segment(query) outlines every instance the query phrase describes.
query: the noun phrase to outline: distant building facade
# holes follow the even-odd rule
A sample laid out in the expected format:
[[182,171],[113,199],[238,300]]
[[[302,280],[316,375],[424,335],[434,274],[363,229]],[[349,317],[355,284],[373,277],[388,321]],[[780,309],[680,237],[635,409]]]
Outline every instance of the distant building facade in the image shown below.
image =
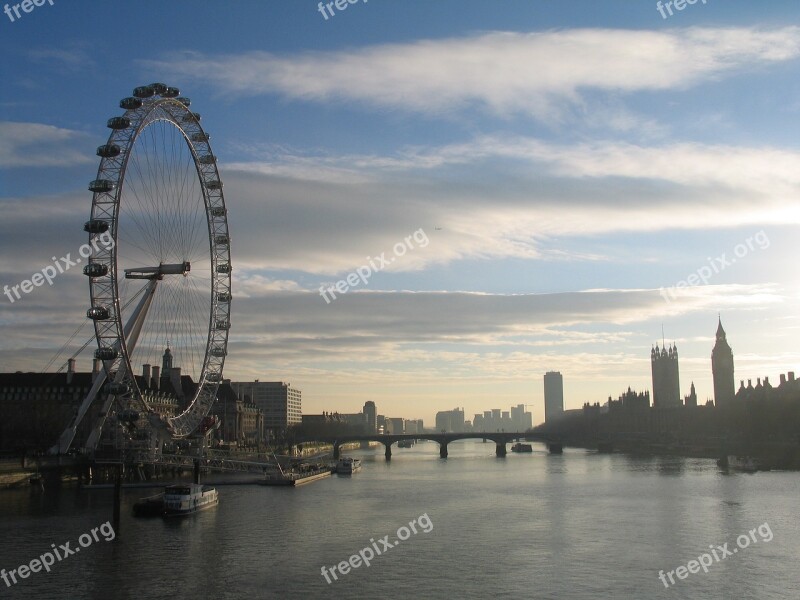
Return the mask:
[[371,401],[366,401],[362,410],[365,417],[367,428],[367,433],[377,433],[378,429],[377,418],[377,411],[375,402]]
[[609,396],[608,403],[609,411],[624,410],[646,410],[650,408],[650,395],[649,391],[638,393],[634,391],[629,387],[626,392],[620,395],[617,401],[613,400]]
[[520,404],[515,407],[511,407],[510,413],[511,417],[511,426],[513,431],[525,431],[532,428],[532,414],[525,411],[525,404]]
[[396,434],[401,434],[405,433],[405,419],[401,418],[388,418],[389,433]]
[[735,395],[734,363],[732,350],[727,341],[726,334],[719,319],[716,335],[716,342],[711,355],[715,405],[718,407],[726,407],[730,405]]
[[670,408],[682,405],[680,392],[678,352],[675,343],[670,348],[655,346],[651,351],[651,364],[653,395],[653,408]]
[[545,423],[556,420],[563,416],[564,409],[563,386],[563,378],[561,372],[549,371],[544,376]]
[[689,395],[684,397],[684,406],[691,407],[698,407],[698,401],[695,387],[692,381]]
[[239,398],[231,386],[230,381],[226,380],[218,388],[216,401],[212,407],[210,414],[216,416],[220,421],[220,426],[216,434],[218,439],[222,442],[235,444],[239,446],[245,446],[258,447],[264,442],[264,425],[263,412],[255,405]]
[[437,412],[435,421],[436,423],[436,431],[439,432],[445,431],[446,432],[460,433],[465,431],[465,418],[463,409],[456,408],[448,411],[441,411]]
[[405,420],[405,433],[410,434],[419,434],[424,433],[424,423],[422,419],[417,419],[413,420]]
[[284,430],[291,426],[302,422],[302,406],[301,391],[284,382],[261,382],[257,380],[253,382],[231,382],[231,386],[241,400],[254,404],[262,411],[264,420],[264,429],[272,431],[279,431]]

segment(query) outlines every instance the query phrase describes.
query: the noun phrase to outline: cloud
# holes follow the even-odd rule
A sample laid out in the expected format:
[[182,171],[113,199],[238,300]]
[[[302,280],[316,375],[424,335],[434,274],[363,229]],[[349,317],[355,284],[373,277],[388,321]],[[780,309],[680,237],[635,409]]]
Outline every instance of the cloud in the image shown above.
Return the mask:
[[86,134],[76,131],[38,123],[0,121],[0,168],[37,167],[62,167],[95,162],[93,158],[76,149],[76,141],[86,138]]
[[54,48],[46,48],[32,49],[27,53],[30,60],[40,65],[46,66],[54,70],[76,72],[81,71],[86,72],[86,70],[94,67],[96,63],[90,50],[90,43],[81,41],[83,42],[69,42],[68,47]]
[[[467,141],[434,147],[405,147],[390,155],[304,153],[292,150],[272,153],[267,161],[241,162],[221,165],[227,189],[237,204],[231,207],[231,224],[237,240],[237,261],[246,269],[283,269],[328,275],[350,271],[422,226],[431,238],[430,247],[410,253],[392,269],[409,271],[468,259],[491,260],[504,258],[609,261],[608,254],[590,249],[570,249],[562,239],[630,232],[655,234],[676,230],[784,225],[800,222],[800,211],[796,199],[800,193],[800,152],[791,149],[684,142],[645,145],[608,140],[567,145],[523,136],[480,136]],[[646,260],[635,253],[625,261]],[[271,231],[267,238],[252,232]]]
[[[720,78],[737,70],[795,59],[800,53],[800,27],[769,28],[694,28],[657,31],[598,29],[573,29],[528,33],[493,32],[467,37],[372,46],[358,49],[282,56],[265,52],[219,55],[186,52],[143,62],[144,66],[183,80],[201,81],[236,94],[275,94],[296,100],[326,102],[337,99],[396,109],[442,114],[474,106],[495,114],[528,113],[540,119],[559,117],[567,105],[576,106],[585,90],[625,93],[687,88],[711,78]],[[632,126],[629,118],[621,115],[623,129]]]

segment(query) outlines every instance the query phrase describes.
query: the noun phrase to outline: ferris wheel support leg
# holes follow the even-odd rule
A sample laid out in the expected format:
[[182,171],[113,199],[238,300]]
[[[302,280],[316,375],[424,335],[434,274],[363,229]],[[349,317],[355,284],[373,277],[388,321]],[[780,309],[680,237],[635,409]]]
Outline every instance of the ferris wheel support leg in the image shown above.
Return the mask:
[[49,450],[50,454],[66,454],[69,450],[75,436],[78,426],[84,417],[89,407],[95,399],[99,391],[106,380],[106,373],[102,369],[97,375],[93,384],[79,409],[73,421],[62,434],[57,444]]
[[[146,291],[123,330],[129,355],[134,351],[143,325],[153,298],[158,281],[155,277],[150,282]],[[87,450],[94,450],[98,442],[109,410],[115,396],[109,393],[104,402],[99,415],[87,440],[86,445]],[[127,365],[123,360],[114,378],[114,383],[119,383],[126,377]]]

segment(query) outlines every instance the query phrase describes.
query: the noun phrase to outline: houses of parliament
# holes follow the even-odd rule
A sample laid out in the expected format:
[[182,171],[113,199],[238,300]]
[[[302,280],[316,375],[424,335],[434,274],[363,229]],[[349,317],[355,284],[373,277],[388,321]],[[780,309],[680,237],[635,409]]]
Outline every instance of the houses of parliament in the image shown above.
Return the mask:
[[560,439],[564,442],[589,447],[601,442],[632,451],[674,452],[694,456],[717,456],[733,451],[765,456],[769,454],[771,464],[800,469],[800,382],[792,371],[781,375],[778,386],[771,385],[768,377],[741,380],[737,389],[736,384],[733,352],[720,318],[717,326],[714,346],[711,351],[714,398],[699,404],[693,381],[688,395],[681,397],[678,347],[673,343],[651,347],[652,403],[649,391],[637,392],[629,388],[615,400],[609,397],[607,403],[585,403],[582,410],[570,411],[572,417],[543,425],[537,430]]

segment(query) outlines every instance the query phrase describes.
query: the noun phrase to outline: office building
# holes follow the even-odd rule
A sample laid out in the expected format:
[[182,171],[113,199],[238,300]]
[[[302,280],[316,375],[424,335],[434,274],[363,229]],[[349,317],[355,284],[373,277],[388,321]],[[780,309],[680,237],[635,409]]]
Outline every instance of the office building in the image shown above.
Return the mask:
[[286,430],[289,426],[302,423],[301,396],[301,391],[292,387],[290,383],[280,382],[261,382],[257,380],[253,382],[232,382],[231,386],[242,401],[254,404],[262,411],[264,420],[264,429],[272,431]]
[[376,433],[378,430],[376,404],[372,401],[366,401],[362,410],[366,421],[367,433]]
[[545,417],[545,422],[549,422],[562,418],[564,410],[563,387],[563,378],[560,372],[549,371],[544,376]]

